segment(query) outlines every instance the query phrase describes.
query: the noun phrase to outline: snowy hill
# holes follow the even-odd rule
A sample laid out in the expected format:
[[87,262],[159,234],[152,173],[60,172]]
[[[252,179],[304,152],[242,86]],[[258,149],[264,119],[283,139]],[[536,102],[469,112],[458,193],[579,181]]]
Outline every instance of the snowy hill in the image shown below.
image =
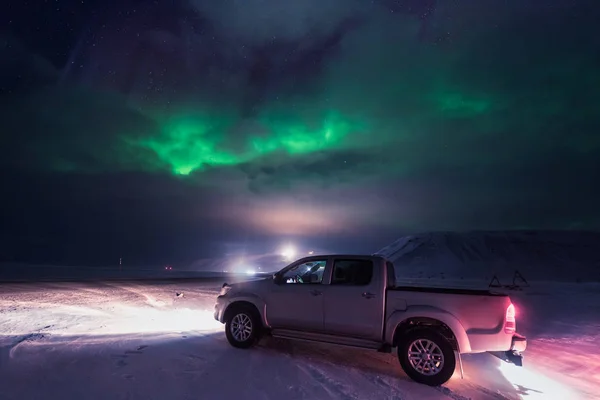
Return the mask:
[[383,248],[376,253],[390,259],[395,265],[399,280],[485,280],[489,282],[495,274],[503,284],[511,283],[516,269],[529,281],[562,281],[566,282],[587,281],[600,281],[600,232],[554,231],[484,231],[480,232],[435,232],[403,237]]

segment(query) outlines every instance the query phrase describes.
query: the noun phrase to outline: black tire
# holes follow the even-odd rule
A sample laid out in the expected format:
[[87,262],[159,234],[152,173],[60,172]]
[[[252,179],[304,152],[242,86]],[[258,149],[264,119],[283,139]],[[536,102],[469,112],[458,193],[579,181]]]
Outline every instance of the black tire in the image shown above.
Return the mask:
[[[233,347],[245,349],[255,346],[260,339],[262,329],[262,325],[260,317],[258,313],[252,306],[242,305],[239,306],[233,305],[232,308],[227,310],[225,328],[226,336],[229,342]],[[245,324],[250,328],[244,332],[239,330],[240,323]]]
[[[426,328],[417,328],[409,331],[400,338],[398,345],[398,359],[405,373],[416,382],[430,386],[439,386],[445,383],[451,378],[455,371],[456,365],[456,358],[451,343],[443,336],[434,330]],[[428,344],[429,352],[421,345]],[[412,363],[409,357],[409,349],[412,353]]]

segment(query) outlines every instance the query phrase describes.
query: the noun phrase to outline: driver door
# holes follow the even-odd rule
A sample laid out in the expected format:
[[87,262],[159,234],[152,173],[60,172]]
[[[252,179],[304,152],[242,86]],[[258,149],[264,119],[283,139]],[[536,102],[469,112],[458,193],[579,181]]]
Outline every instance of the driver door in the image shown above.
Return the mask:
[[274,283],[274,286],[267,296],[266,301],[266,318],[270,326],[274,328],[308,331],[323,331],[323,275],[329,258],[313,258],[308,261],[302,260],[281,271],[281,277],[278,283]]

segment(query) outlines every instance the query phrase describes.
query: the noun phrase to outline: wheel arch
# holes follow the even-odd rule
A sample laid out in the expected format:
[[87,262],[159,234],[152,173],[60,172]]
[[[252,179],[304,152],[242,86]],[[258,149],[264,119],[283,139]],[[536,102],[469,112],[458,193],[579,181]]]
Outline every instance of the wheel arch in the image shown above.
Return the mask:
[[449,340],[455,350],[461,353],[467,353],[471,351],[470,342],[464,328],[458,319],[451,314],[443,310],[432,307],[411,307],[405,311],[392,313],[387,322],[388,329],[386,333],[386,342],[393,346],[397,346],[398,342],[407,331],[419,327],[427,327],[440,333]]
[[231,302],[226,308],[223,314],[223,321],[227,321],[231,314],[236,308],[241,307],[245,307],[250,309],[254,311],[259,318],[264,327],[265,323],[263,313],[261,313],[259,306],[254,302],[247,299],[237,299]]

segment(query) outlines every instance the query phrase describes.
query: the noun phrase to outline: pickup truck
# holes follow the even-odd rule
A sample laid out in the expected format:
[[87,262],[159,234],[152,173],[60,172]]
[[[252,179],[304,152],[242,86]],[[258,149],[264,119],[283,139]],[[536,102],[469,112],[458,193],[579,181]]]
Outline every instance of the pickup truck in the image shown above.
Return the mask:
[[225,324],[226,337],[231,345],[238,348],[249,348],[256,344],[264,334],[287,339],[311,341],[391,352],[395,347],[402,368],[409,377],[422,384],[437,386],[449,380],[454,373],[458,362],[462,374],[461,354],[490,352],[507,362],[522,366],[522,353],[526,347],[526,338],[516,333],[515,308],[507,295],[483,290],[455,289],[397,286],[394,266],[390,261],[378,256],[336,255],[302,257],[268,278],[223,285],[217,299],[214,312],[215,319]]

